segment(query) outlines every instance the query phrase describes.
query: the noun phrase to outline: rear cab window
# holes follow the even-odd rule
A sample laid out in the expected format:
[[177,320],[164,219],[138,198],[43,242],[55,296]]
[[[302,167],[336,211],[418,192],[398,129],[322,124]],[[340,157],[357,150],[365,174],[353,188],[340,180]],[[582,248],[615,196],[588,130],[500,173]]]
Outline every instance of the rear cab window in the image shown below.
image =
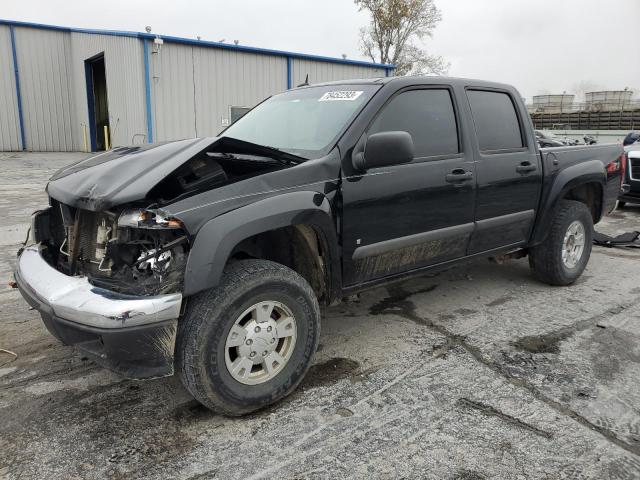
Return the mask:
[[415,151],[415,158],[437,157],[458,154],[460,151],[458,129],[453,103],[450,91],[446,88],[408,89],[393,96],[381,110],[368,129],[368,135],[389,131],[404,131],[409,133],[413,140]]
[[514,102],[508,92],[468,89],[467,93],[480,151],[484,153],[501,153],[525,149],[525,144],[522,126]]

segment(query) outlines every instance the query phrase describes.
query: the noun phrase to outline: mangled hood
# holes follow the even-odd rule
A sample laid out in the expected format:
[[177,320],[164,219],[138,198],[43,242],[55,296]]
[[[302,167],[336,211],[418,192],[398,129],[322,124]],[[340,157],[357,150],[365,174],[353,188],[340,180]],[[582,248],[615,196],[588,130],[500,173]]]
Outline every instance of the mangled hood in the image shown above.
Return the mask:
[[[171,199],[171,191],[177,197],[193,194],[215,188],[224,183],[229,183],[273,170],[298,164],[306,159],[277,149],[227,137],[209,137],[197,139],[189,139],[160,144],[118,147],[108,152],[86,159],[62,169],[52,176],[46,190],[51,197],[65,204],[86,210],[99,211],[128,203],[145,200],[155,203],[161,199],[153,187],[163,187],[164,194],[170,194],[162,200]],[[235,158],[231,153],[246,157],[227,173],[220,165]],[[217,154],[223,155],[216,160],[206,157]]]
[[119,205],[144,199],[149,191],[164,178],[191,158],[212,145],[219,138],[210,137],[204,138],[183,140],[159,144],[140,145],[114,148],[113,150],[86,159],[61,169],[52,176],[47,186],[47,191],[50,196],[65,204],[83,209],[97,211]]

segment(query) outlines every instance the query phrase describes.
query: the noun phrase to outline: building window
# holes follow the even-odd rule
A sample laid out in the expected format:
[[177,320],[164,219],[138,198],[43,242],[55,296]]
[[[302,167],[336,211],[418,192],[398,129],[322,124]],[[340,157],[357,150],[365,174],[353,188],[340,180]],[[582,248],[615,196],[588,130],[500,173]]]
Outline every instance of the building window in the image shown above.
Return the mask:
[[230,123],[232,124],[234,123],[247,113],[247,112],[251,110],[251,108],[246,107],[230,106]]

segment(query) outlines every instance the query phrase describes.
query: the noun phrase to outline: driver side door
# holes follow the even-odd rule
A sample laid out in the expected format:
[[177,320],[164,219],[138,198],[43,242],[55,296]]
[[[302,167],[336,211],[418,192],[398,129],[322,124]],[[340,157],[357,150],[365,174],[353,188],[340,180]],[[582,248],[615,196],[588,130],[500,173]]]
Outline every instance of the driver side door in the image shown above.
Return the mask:
[[348,176],[343,173],[342,184],[343,213],[342,224],[343,256],[343,280],[346,287],[379,279],[463,257],[474,227],[475,172],[473,158],[462,149],[459,118],[453,90],[446,86],[406,88],[393,95],[380,110],[365,132],[366,136],[385,131],[407,131],[414,141],[415,156],[411,163],[374,168]]

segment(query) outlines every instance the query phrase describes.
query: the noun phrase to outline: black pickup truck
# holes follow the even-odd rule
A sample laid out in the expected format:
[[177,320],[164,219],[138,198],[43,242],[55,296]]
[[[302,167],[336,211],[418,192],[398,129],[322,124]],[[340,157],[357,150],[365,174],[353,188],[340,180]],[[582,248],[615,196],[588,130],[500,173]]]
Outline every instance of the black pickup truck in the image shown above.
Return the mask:
[[178,373],[189,392],[206,406],[229,415],[241,415],[277,401],[293,391],[308,370],[319,340],[321,307],[362,290],[480,256],[527,255],[535,278],[552,285],[568,285],[581,275],[590,257],[593,225],[613,209],[621,187],[621,146],[609,145],[539,149],[527,111],[517,91],[512,86],[464,79],[406,77],[329,83],[290,90],[265,100],[217,137],[117,148],[59,170],[47,185],[51,206],[33,215],[33,244],[21,250],[14,279],[27,302],[38,310],[51,333],[66,344],[73,345],[103,365],[129,378],[148,378]]

